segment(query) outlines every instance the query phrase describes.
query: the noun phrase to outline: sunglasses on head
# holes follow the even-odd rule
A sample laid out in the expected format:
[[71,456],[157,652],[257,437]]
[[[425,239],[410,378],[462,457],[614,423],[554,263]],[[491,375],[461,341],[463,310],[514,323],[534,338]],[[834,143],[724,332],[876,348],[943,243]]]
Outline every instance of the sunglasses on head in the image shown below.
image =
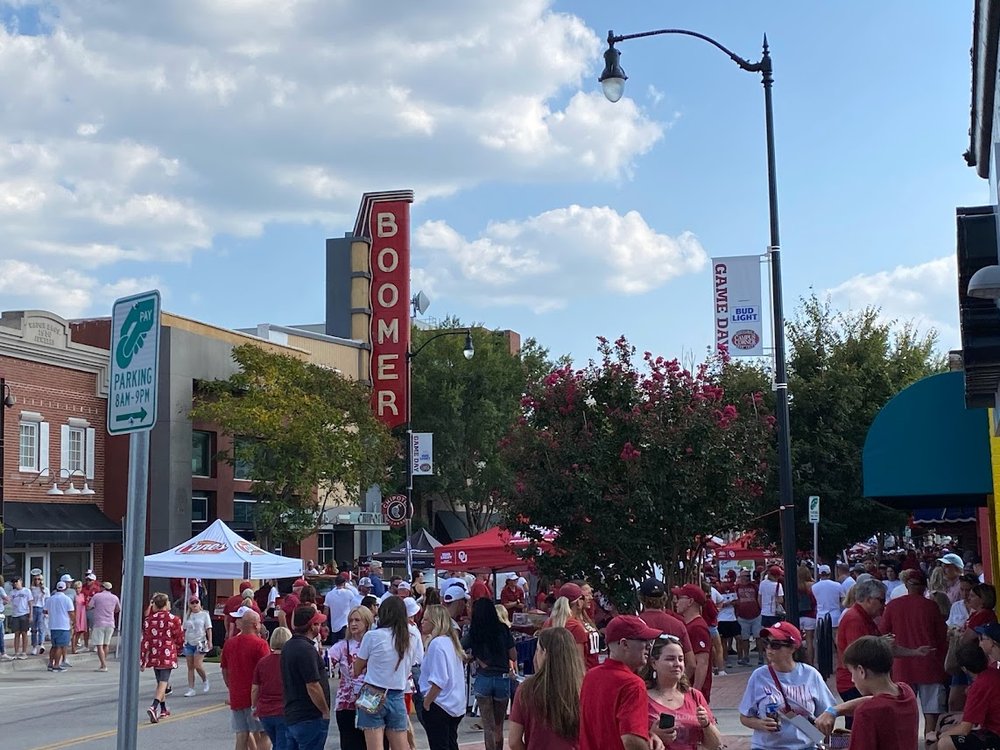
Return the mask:
[[681,639],[676,636],[669,634],[664,633],[659,636],[657,640],[664,641],[675,644],[681,644]]

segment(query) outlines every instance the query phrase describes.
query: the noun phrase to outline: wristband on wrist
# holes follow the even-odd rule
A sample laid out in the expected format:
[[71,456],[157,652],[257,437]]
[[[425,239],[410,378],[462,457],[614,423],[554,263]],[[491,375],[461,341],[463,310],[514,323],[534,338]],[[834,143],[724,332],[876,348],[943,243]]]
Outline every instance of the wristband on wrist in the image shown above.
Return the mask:
[[839,717],[839,712],[835,706],[829,706],[823,710],[824,712],[829,714],[835,718]]

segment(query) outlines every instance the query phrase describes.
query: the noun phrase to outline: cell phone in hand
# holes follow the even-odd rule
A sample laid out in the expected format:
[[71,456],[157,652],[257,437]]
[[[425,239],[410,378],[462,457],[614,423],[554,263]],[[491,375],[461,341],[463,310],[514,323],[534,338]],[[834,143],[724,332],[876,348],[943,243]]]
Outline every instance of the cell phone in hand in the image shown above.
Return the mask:
[[669,730],[675,727],[675,719],[674,715],[667,713],[661,713],[659,717],[658,728],[662,730]]

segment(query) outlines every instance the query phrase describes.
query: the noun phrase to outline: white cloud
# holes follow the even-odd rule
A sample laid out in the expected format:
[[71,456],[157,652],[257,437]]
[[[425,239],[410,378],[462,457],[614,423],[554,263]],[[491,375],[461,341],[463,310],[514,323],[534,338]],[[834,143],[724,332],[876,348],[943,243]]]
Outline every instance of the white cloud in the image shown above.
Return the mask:
[[183,262],[222,235],[258,235],[270,221],[350,224],[360,192],[368,186],[413,186],[418,200],[447,195],[481,183],[628,180],[633,163],[663,137],[663,126],[651,120],[629,99],[612,106],[595,90],[574,93],[600,66],[601,39],[576,16],[552,11],[551,0],[467,1],[363,3],[328,0],[166,0],[157,3],[65,1],[55,6],[45,0],[0,0],[5,6],[36,6],[45,34],[19,35],[15,24],[0,30],[0,94],[6,106],[0,129],[0,207],[5,233],[0,259],[33,264],[39,252],[95,283],[122,275],[132,278],[135,270],[119,264],[152,259]]
[[467,239],[443,221],[427,221],[414,231],[414,246],[426,265],[415,270],[414,288],[433,289],[456,298],[474,299],[498,305],[527,305],[538,313],[564,307],[571,297],[590,292],[624,295],[640,294],[659,287],[674,278],[703,269],[708,257],[696,238],[688,231],[675,238],[655,232],[635,210],[622,215],[610,208],[571,206],[542,213],[524,220],[490,223],[477,238]]
[[869,305],[881,308],[881,314],[884,319],[915,323],[922,332],[934,328],[939,332],[939,345],[944,350],[960,347],[960,333],[958,321],[958,305],[956,284],[957,272],[955,256],[951,255],[911,266],[898,266],[893,269],[870,274],[859,274],[826,291],[835,306],[841,309],[858,309]]

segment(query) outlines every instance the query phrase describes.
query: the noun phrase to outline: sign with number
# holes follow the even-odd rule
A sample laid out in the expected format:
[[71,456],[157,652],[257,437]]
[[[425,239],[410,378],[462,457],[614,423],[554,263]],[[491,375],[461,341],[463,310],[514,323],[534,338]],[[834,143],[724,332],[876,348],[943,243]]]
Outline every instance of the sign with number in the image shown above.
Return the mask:
[[815,524],[819,523],[820,511],[820,496],[810,496],[808,499],[809,522]]
[[114,303],[112,316],[110,385],[108,401],[108,433],[112,435],[151,430],[156,422],[160,319],[160,295],[158,289],[119,299]]

